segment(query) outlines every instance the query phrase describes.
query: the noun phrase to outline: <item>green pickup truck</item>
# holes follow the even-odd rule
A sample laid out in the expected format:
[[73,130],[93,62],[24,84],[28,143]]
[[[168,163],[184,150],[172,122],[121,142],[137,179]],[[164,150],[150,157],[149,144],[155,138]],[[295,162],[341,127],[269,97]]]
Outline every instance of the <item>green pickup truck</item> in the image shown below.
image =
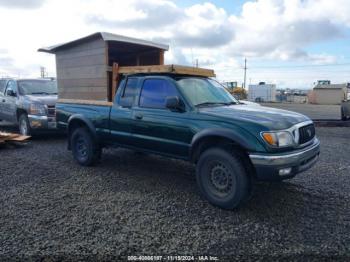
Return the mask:
[[320,144],[315,135],[314,123],[306,116],[293,112],[257,106],[251,106],[242,104],[229,94],[225,88],[211,78],[187,75],[152,73],[128,74],[120,79],[113,103],[104,102],[92,104],[80,102],[75,103],[61,101],[57,102],[57,127],[66,129],[68,136],[68,147],[72,152],[75,159],[80,165],[89,166],[95,164],[101,157],[102,148],[109,146],[123,147],[190,161],[196,165],[196,177],[200,191],[210,203],[225,209],[234,209],[250,197],[252,180],[269,181],[279,181],[290,178],[310,168],[317,162],[320,151]]

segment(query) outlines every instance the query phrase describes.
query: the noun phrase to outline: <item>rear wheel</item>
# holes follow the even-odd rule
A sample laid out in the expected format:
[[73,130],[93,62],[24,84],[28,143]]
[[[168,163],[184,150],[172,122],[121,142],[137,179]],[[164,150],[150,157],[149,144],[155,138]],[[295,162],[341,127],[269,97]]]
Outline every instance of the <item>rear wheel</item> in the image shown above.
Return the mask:
[[25,136],[29,136],[33,133],[32,132],[27,115],[24,113],[22,113],[19,118],[19,128],[20,134]]
[[251,182],[242,162],[238,156],[220,148],[213,148],[207,150],[201,155],[196,167],[196,174],[197,182],[201,192],[210,203],[225,209],[234,209],[247,200],[250,194]]
[[72,151],[74,159],[81,165],[86,166],[91,166],[97,163],[101,156],[102,151],[98,144],[92,136],[90,132],[85,128],[81,127],[74,130],[70,138],[71,140]]

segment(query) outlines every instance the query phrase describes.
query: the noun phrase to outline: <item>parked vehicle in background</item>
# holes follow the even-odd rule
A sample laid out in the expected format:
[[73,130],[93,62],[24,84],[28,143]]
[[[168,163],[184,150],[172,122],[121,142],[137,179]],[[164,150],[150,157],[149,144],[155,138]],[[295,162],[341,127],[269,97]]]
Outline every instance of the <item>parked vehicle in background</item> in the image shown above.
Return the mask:
[[341,104],[341,119],[345,121],[346,120],[350,119],[350,93],[348,93],[347,96],[347,100],[344,100]]
[[49,130],[56,129],[56,113],[57,91],[57,84],[55,80],[47,79],[0,79],[0,119],[19,125],[19,130],[22,135],[31,135],[34,131],[41,130]]
[[[196,76],[192,67],[183,71],[189,75],[146,73],[129,74],[121,80],[113,102],[60,100],[57,104],[57,124],[68,132],[68,147],[72,152],[75,159],[80,165],[89,166],[99,161],[103,147],[114,146],[129,148],[139,151],[160,154],[165,156],[187,160],[196,164],[196,176],[199,188],[209,202],[222,208],[233,209],[249,198],[253,179],[268,181],[288,179],[310,168],[317,162],[320,149],[319,141],[316,136],[313,122],[306,116],[288,111],[258,106],[248,106],[240,103],[222,86],[208,77]],[[135,72],[142,71],[142,67],[135,67]],[[126,67],[120,70],[126,73]]]
[[248,100],[254,102],[259,102],[257,103],[264,102],[275,102],[276,100],[276,85],[274,84],[267,84],[264,82],[260,82],[260,83],[256,85],[252,84],[249,85],[248,94]]

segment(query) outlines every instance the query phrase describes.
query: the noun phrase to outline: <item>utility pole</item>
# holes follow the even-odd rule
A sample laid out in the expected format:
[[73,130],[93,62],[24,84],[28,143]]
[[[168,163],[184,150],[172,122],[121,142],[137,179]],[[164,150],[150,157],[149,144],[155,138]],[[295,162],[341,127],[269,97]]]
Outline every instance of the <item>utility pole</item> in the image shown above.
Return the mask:
[[40,67],[40,74],[41,78],[44,78],[45,70],[45,68],[44,67]]
[[196,59],[196,68],[200,67],[199,66],[198,59]]
[[243,87],[245,90],[246,86],[246,78],[247,64],[247,59],[245,58],[244,73],[244,82]]
[[48,73],[47,75],[46,68],[42,66],[41,68],[40,66],[40,72],[41,78],[43,78],[47,77]]

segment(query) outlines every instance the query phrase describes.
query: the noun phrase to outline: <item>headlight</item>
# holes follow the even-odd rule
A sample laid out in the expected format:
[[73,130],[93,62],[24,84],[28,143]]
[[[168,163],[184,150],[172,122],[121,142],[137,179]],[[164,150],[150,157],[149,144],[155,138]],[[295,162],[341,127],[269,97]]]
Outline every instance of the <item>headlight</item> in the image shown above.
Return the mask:
[[281,131],[279,132],[263,132],[262,135],[263,138],[269,145],[277,147],[282,147],[291,146],[294,144],[294,140],[292,135],[290,132],[286,131]]
[[46,109],[45,105],[41,104],[31,104],[29,110],[30,114],[37,115],[46,115]]

